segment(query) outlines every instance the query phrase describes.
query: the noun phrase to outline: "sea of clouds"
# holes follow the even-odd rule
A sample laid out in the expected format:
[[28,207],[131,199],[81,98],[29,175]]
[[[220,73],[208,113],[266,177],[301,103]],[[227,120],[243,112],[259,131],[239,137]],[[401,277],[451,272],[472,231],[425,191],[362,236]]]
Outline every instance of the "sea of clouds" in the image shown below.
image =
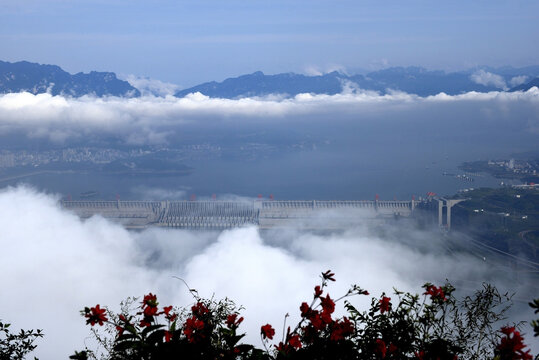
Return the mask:
[[0,95],[0,136],[14,133],[23,134],[29,138],[41,138],[60,143],[68,139],[82,139],[90,135],[120,137],[126,144],[162,144],[167,143],[186,128],[237,125],[259,126],[268,125],[276,126],[313,125],[330,121],[337,126],[340,122],[353,120],[359,122],[368,117],[408,119],[420,118],[429,113],[432,127],[445,120],[443,114],[452,113],[459,116],[463,109],[475,108],[483,118],[491,118],[494,124],[511,122],[515,126],[535,133],[539,132],[539,89],[533,88],[526,92],[495,92],[483,93],[471,92],[454,96],[443,94],[425,97],[399,92],[382,95],[375,92],[352,90],[335,95],[300,94],[292,98],[285,98],[275,95],[262,98],[225,99],[211,98],[199,93],[191,94],[183,98],[145,96],[140,98],[94,97],[69,98],[47,94],[15,93]]
[[[255,226],[218,232],[195,232],[180,230],[149,229],[139,232],[130,232],[118,225],[97,216],[84,221],[59,207],[57,196],[38,192],[28,187],[4,188],[0,193],[0,230],[0,254],[2,293],[0,299],[1,319],[12,323],[14,328],[42,328],[46,336],[38,344],[37,355],[44,360],[66,358],[75,350],[95,346],[89,337],[89,330],[79,312],[84,306],[107,305],[118,311],[120,301],[130,296],[141,296],[149,292],[158,294],[162,305],[190,306],[194,301],[182,279],[204,297],[229,298],[246,308],[242,313],[246,319],[241,329],[248,333],[247,340],[259,346],[259,327],[269,322],[279,330],[286,313],[291,315],[289,322],[297,321],[300,302],[309,300],[321,272],[331,268],[336,274],[337,282],[330,285],[329,292],[333,298],[344,294],[351,284],[358,284],[375,296],[392,292],[392,288],[419,293],[424,282],[442,283],[446,279],[456,283],[466,292],[480,288],[482,281],[494,282],[503,289],[515,289],[510,279],[478,254],[450,254],[445,250],[443,238],[436,232],[420,231],[409,228],[386,226],[383,234],[372,231],[367,220],[345,231],[323,234],[297,230],[260,232]],[[364,297],[351,300],[365,310],[371,297]],[[520,319],[527,320],[533,315],[525,309]]]

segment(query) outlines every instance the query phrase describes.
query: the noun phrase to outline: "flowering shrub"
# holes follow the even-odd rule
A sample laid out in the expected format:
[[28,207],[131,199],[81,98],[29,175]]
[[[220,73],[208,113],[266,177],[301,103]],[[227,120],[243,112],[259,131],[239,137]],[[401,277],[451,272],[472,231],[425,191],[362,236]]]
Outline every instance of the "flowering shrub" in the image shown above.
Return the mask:
[[523,339],[519,332],[513,327],[502,327],[500,331],[504,334],[500,342],[496,347],[495,351],[497,355],[496,358],[502,359],[529,360],[533,359],[530,353],[530,350],[524,351],[525,346],[523,343]]
[[[131,307],[135,299],[122,303],[122,313],[114,314],[103,309],[98,305],[91,308],[85,308],[82,312],[88,325],[108,325],[108,331],[114,333],[114,339],[110,341],[94,332],[98,340],[105,349],[104,357],[115,360],[126,359],[170,359],[180,355],[187,359],[263,359],[267,358],[262,351],[251,345],[238,344],[245,334],[238,334],[237,330],[243,320],[232,302],[228,300],[219,301],[205,300],[196,296],[196,303],[188,310],[178,311],[171,306],[160,306],[156,295],[151,293],[144,296],[142,300],[134,311]],[[94,353],[87,350],[73,354],[71,359],[86,359],[99,357]]]
[[[147,294],[134,310],[129,307],[135,302],[124,303],[121,314],[114,314],[97,305],[81,311],[90,326],[104,326],[115,333],[111,340],[94,333],[106,350],[104,357],[108,359],[166,359],[179,357],[189,359],[414,359],[421,360],[490,359],[503,360],[514,359],[531,360],[530,351],[525,349],[522,336],[514,327],[503,327],[500,332],[494,325],[501,320],[509,306],[510,298],[500,295],[494,287],[487,285],[473,295],[457,301],[453,294],[455,289],[449,284],[440,286],[425,283],[422,296],[395,291],[391,297],[384,294],[371,300],[371,307],[366,311],[360,311],[347,299],[352,296],[370,296],[369,292],[355,285],[345,295],[334,299],[326,290],[328,283],[335,280],[334,274],[328,271],[321,274],[321,283],[315,286],[311,301],[302,303],[299,308],[301,319],[294,327],[285,326],[282,339],[275,339],[276,330],[270,323],[260,327],[262,348],[240,342],[245,335],[237,332],[243,320],[234,304],[230,300],[218,301],[201,299],[194,291],[195,302],[190,309],[177,310],[170,306],[160,306],[155,294]],[[342,301],[347,312],[347,316],[335,317],[336,303]],[[73,359],[97,358],[95,353],[87,351],[74,354]]]

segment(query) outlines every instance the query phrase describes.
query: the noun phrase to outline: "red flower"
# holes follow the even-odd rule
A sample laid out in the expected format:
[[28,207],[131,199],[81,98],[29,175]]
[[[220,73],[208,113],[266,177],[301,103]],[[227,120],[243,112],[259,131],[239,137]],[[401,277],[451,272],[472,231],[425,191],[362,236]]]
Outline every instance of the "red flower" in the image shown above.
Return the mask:
[[500,357],[501,359],[522,360],[532,360],[532,355],[530,354],[530,350],[524,351],[523,349],[527,346],[523,343],[523,339],[524,340],[518,331],[513,327],[502,327],[500,331],[505,335],[500,341],[496,348],[496,352]]
[[97,323],[101,326],[102,326],[104,321],[105,322],[109,320],[106,316],[106,309],[101,309],[99,304],[94,307],[90,308],[85,308],[85,316],[87,319],[86,324],[90,324],[93,326]]
[[[124,324],[124,326],[128,324],[130,324],[125,316],[126,315],[120,314],[118,317],[120,322]],[[125,328],[119,325],[116,325],[116,329],[118,333],[117,335],[120,336],[122,335],[125,329]]]
[[335,308],[335,304],[333,300],[330,298],[329,293],[325,298],[323,297],[319,298],[321,299],[321,305],[323,309],[323,312],[326,312],[330,314],[334,312]]
[[345,338],[347,336],[352,334],[354,330],[354,326],[353,325],[349,320],[348,318],[344,317],[342,321],[338,321],[334,324],[330,338],[330,340],[335,341],[341,340]]
[[429,295],[431,296],[431,300],[435,300],[446,301],[447,299],[442,288],[443,287],[435,287],[434,285],[430,285],[426,287],[426,291],[423,295]]
[[289,353],[288,352],[290,348],[289,346],[284,344],[281,342],[279,342],[279,344],[275,346],[276,350],[280,352],[287,353]]
[[143,313],[146,321],[147,322],[153,320],[150,318],[157,314],[158,310],[157,306],[158,304],[156,295],[150,293],[146,295],[145,295],[143,299],[141,307],[143,309]]
[[363,290],[360,294],[364,295],[368,295],[366,296],[370,295],[368,291],[367,290]]
[[323,291],[320,286],[316,286],[314,290],[315,290],[315,298],[317,298],[321,296],[323,292]]
[[117,336],[119,336],[123,335],[124,329],[123,327],[117,325],[116,328],[117,332]]
[[168,306],[163,308],[164,311],[162,312],[164,313],[166,318],[168,321],[172,322],[176,319],[177,315],[178,314],[172,313],[169,312],[172,310],[172,306]]
[[299,335],[294,335],[292,336],[291,336],[288,342],[293,348],[298,349],[302,347],[301,341],[300,340]]
[[170,341],[172,337],[172,333],[166,330],[165,329],[164,334],[165,342],[170,342]]
[[148,306],[146,307],[145,307],[143,312],[145,316],[153,316],[157,314],[158,310],[159,309],[155,306]]
[[265,338],[272,340],[274,335],[275,335],[275,331],[270,324],[267,324],[261,327],[261,333],[264,339],[267,339]]
[[502,327],[500,331],[501,332],[507,336],[509,336],[516,331],[516,328],[514,327]]
[[422,349],[420,352],[416,352],[414,353],[415,357],[419,360],[423,360],[425,355],[425,353]]
[[375,351],[376,353],[381,355],[382,358],[385,358],[386,354],[387,351],[385,342],[381,339],[376,339],[376,347]]
[[192,317],[187,319],[184,325],[184,332],[189,342],[194,343],[201,339],[202,339],[206,336],[202,332],[205,326],[204,322],[194,317]]
[[140,321],[139,326],[143,327],[147,327],[151,326],[151,322],[153,321],[153,317],[146,317],[146,316]]
[[391,343],[390,344],[388,347],[388,350],[390,354],[396,352],[398,349],[398,347]]
[[142,302],[142,306],[143,308],[146,306],[156,307],[158,304],[156,295],[150,293],[146,295],[145,295]]
[[310,306],[305,302],[303,302],[300,307],[301,315],[303,317],[307,317],[309,314],[311,310]]
[[238,320],[237,317],[238,314],[230,314],[232,315],[228,315],[226,322],[227,325],[229,329],[236,328],[240,325],[239,324],[245,319],[242,317],[241,316]]
[[198,316],[196,317],[201,317],[209,312],[209,309],[201,302],[199,302],[196,304],[191,308],[192,310],[193,315]]
[[291,350],[295,348],[296,349],[301,348],[301,343],[299,340],[299,335],[295,335],[290,338],[286,344],[283,344],[281,341],[278,346],[275,346],[276,350],[285,354],[288,354]]
[[379,302],[380,307],[380,311],[383,315],[383,313],[389,311],[391,304],[390,302],[391,298],[387,297],[384,296]]
[[325,324],[329,324],[333,321],[329,312],[323,311],[320,315],[320,317],[323,323]]
[[318,312],[319,311],[314,311],[310,314],[309,319],[312,325],[316,330],[320,330],[324,327],[324,323],[321,317]]

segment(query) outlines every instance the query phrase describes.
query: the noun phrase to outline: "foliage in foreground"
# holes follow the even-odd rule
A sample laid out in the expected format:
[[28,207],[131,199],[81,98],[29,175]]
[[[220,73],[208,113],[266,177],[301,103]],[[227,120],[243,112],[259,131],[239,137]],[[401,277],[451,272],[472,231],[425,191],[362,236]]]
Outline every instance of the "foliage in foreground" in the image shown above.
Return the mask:
[[[263,360],[282,359],[390,359],[447,360],[461,359],[532,360],[532,355],[525,348],[520,332],[513,326],[502,327],[500,331],[494,327],[504,316],[510,305],[510,296],[500,294],[493,286],[485,285],[472,296],[457,300],[453,295],[455,289],[449,284],[439,287],[429,284],[424,285],[425,291],[422,296],[397,291],[390,297],[385,294],[378,298],[372,298],[369,310],[361,312],[347,300],[352,296],[368,296],[369,292],[355,285],[342,297],[334,299],[325,291],[329,281],[335,281],[333,272],[328,271],[321,274],[321,284],[315,287],[312,301],[300,304],[301,320],[293,327],[284,327],[282,340],[275,340],[275,330],[269,323],[261,327],[262,348],[240,342],[245,335],[237,330],[243,320],[233,302],[202,299],[193,291],[195,302],[191,309],[175,309],[171,306],[160,307],[156,296],[152,294],[145,295],[140,305],[134,308],[135,298],[123,303],[121,314],[115,314],[97,305],[81,311],[89,325],[105,325],[105,334],[92,327],[93,332],[103,349],[100,354],[87,350],[75,353],[71,359],[99,358],[115,360],[132,359],[255,359]],[[340,318],[334,317],[335,305],[342,299],[348,315]]]
[[24,359],[27,354],[33,351],[37,347],[34,343],[35,340],[43,336],[42,331],[40,330],[21,330],[17,333],[11,333],[10,328],[11,324],[7,323],[3,323],[0,319],[0,360],[15,360]]

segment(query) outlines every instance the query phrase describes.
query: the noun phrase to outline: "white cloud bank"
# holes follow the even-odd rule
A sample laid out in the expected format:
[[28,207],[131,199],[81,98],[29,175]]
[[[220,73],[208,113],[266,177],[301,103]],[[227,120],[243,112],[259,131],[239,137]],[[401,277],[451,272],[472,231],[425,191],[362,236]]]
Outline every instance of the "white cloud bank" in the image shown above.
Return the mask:
[[[44,360],[65,358],[76,349],[82,349],[89,331],[78,311],[87,305],[103,304],[116,309],[119,302],[129,296],[139,296],[150,291],[158,294],[163,305],[171,303],[181,307],[193,303],[185,287],[172,276],[182,277],[203,296],[220,298],[229,297],[245,307],[246,322],[241,328],[249,334],[248,341],[258,344],[259,326],[269,322],[279,327],[285,313],[290,312],[294,321],[300,303],[310,298],[320,272],[329,269],[335,270],[338,280],[328,291],[334,296],[344,293],[349,285],[355,283],[369,290],[373,296],[379,296],[382,291],[391,292],[392,287],[419,292],[424,281],[441,282],[446,278],[470,284],[470,289],[478,289],[480,280],[492,277],[490,264],[469,256],[443,256],[440,244],[432,234],[398,229],[384,240],[375,235],[366,228],[357,228],[341,234],[317,235],[306,233],[279,234],[270,232],[262,237],[255,227],[225,231],[220,234],[198,233],[175,230],[150,229],[139,233],[128,232],[119,226],[98,217],[83,221],[59,208],[55,198],[27,188],[10,188],[0,191],[1,227],[0,253],[2,292],[0,299],[1,318],[12,323],[14,328],[44,328],[45,337],[38,342],[37,355]],[[366,306],[369,298],[356,300]]]
[[528,80],[528,76],[522,75],[518,76],[516,76],[512,78],[511,77],[510,84],[513,87],[526,83]]
[[138,90],[139,90],[142,96],[171,96],[181,88],[176,84],[164,82],[156,79],[152,79],[147,77],[141,77],[130,74],[121,78],[125,80]]
[[[131,99],[113,97],[103,98],[86,97],[68,98],[47,94],[13,93],[0,96],[0,134],[21,133],[30,138],[44,138],[58,143],[91,135],[111,135],[133,144],[148,144],[165,143],[175,134],[181,133],[184,126],[205,126],[213,124],[242,121],[250,124],[286,121],[287,125],[293,125],[294,119],[330,115],[333,122],[338,122],[341,115],[350,117],[373,113],[386,113],[393,111],[393,117],[398,118],[401,112],[420,111],[427,107],[443,106],[449,102],[455,103],[455,111],[459,105],[470,104],[491,109],[506,109],[513,104],[518,108],[522,104],[531,104],[535,109],[539,103],[539,89],[533,88],[526,92],[497,92],[481,93],[473,92],[452,96],[443,93],[425,98],[401,92],[382,95],[372,92],[350,92],[334,95],[300,94],[288,100],[277,97],[259,98],[246,98],[237,100],[210,98],[199,93],[189,95],[183,98],[167,97],[146,97]],[[538,128],[537,114],[529,116],[530,129]]]
[[500,89],[507,90],[507,85],[503,77],[499,75],[485,71],[485,70],[481,69],[472,74],[470,77],[471,80],[478,84],[486,86],[493,86]]
[[348,74],[348,72],[345,66],[337,64],[329,64],[323,67],[322,67],[314,65],[306,65],[303,72],[307,75],[310,76],[320,76],[333,72],[338,72],[342,74]]

